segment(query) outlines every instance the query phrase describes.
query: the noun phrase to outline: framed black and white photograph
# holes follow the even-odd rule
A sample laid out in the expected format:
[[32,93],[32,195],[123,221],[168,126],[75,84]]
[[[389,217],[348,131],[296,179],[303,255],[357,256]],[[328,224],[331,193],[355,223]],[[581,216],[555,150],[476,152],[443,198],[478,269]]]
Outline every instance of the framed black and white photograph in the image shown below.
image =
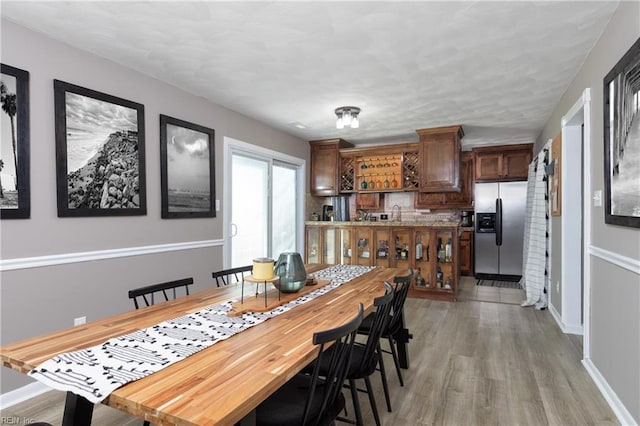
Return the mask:
[[162,218],[184,218],[215,217],[214,199],[215,201],[214,140],[215,130],[164,115],[160,115],[161,171],[162,205]]
[[605,223],[640,228],[640,40],[639,38],[604,78],[604,124],[605,158]]
[[146,209],[144,105],[54,79],[55,124],[57,172],[58,217],[145,215]]
[[1,107],[0,170],[0,219],[24,219],[30,217],[30,170],[29,163],[30,159],[29,142],[29,72],[5,64],[1,64],[0,89]]

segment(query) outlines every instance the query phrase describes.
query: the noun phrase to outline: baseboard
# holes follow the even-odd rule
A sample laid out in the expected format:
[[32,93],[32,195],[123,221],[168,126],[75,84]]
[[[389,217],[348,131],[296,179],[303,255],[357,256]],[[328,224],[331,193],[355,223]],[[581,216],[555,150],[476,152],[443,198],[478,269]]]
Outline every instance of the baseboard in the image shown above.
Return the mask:
[[5,409],[14,405],[38,396],[52,389],[39,382],[34,382],[9,392],[0,395],[0,410]]
[[563,333],[568,334],[583,335],[584,331],[582,325],[568,325],[563,322],[561,316],[552,304],[549,304],[548,307],[550,312],[552,316]]
[[614,391],[610,386],[590,359],[583,359],[582,363],[590,376],[608,403],[622,426],[638,426],[638,424],[620,400]]

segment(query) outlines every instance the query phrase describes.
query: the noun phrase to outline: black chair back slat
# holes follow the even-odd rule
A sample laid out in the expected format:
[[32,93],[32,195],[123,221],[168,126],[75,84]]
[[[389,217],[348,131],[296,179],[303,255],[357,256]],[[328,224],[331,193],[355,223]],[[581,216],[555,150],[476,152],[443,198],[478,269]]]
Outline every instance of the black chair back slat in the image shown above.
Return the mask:
[[138,298],[141,298],[144,302],[146,307],[155,304],[155,300],[154,293],[162,293],[165,301],[171,300],[166,290],[172,290],[173,299],[177,299],[177,294],[176,289],[183,287],[186,295],[189,295],[189,286],[194,284],[194,280],[191,276],[190,278],[181,279],[142,287],[131,290],[128,293],[128,297],[134,301],[135,309],[139,309],[140,306]]
[[[360,371],[363,372],[370,369],[369,366],[375,358],[375,352],[379,345],[379,341],[383,333],[386,329],[390,320],[390,315],[389,315],[394,297],[394,291],[390,283],[385,282],[385,295],[379,297],[374,300],[374,305],[376,308],[367,337],[364,353],[360,367]],[[375,364],[373,364],[371,369],[375,370]],[[366,374],[370,374],[371,371]]]
[[244,266],[232,268],[215,272],[212,273],[212,277],[216,280],[217,287],[226,286],[235,282],[242,282],[244,277],[246,273],[251,273],[252,269],[252,265],[247,265],[249,266]]
[[403,309],[413,277],[413,271],[410,267],[408,270],[408,275],[404,276],[398,276],[394,277],[395,288],[394,292],[394,296],[392,304],[392,311],[391,318],[383,334],[394,333],[402,324]]

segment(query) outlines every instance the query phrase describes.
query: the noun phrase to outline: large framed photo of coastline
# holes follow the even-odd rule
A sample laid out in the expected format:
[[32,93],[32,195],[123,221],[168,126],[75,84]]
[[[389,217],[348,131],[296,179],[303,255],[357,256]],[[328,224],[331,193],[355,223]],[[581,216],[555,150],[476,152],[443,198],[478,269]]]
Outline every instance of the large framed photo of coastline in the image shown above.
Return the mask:
[[30,131],[29,118],[29,75],[27,71],[4,64],[0,64],[1,68],[0,84],[1,88],[1,105],[0,170],[0,219],[24,219],[30,217],[30,166],[29,135]]
[[160,115],[160,127],[162,211],[161,218],[193,218],[216,217],[214,206],[215,192],[214,130],[202,126],[164,115]]
[[144,105],[54,79],[55,127],[57,171],[57,200],[59,217],[104,216],[146,215],[145,148]]
[[640,228],[640,39],[638,39],[603,79],[605,163],[605,223],[636,228]]

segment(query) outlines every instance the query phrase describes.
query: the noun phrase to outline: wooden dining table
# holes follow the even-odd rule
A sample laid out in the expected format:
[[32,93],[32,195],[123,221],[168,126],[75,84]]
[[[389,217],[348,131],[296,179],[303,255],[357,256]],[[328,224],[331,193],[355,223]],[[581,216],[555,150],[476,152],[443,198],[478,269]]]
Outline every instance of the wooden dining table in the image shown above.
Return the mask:
[[[384,282],[407,273],[405,269],[378,267],[327,293],[209,347],[146,377],[129,383],[113,391],[102,403],[159,425],[218,425],[251,424],[257,406],[316,357],[318,349],[312,343],[313,332],[337,327],[355,316],[359,302],[363,304],[366,314],[373,311],[373,300],[384,293]],[[240,298],[241,285],[231,285],[205,291],[129,312],[0,347],[0,358],[4,366],[26,374],[43,362],[59,354],[99,345],[110,339],[152,326],[166,320],[199,311],[204,307]],[[88,425],[91,421],[93,403],[72,393],[67,393],[63,425]],[[332,265],[307,265],[307,272],[314,272]]]

